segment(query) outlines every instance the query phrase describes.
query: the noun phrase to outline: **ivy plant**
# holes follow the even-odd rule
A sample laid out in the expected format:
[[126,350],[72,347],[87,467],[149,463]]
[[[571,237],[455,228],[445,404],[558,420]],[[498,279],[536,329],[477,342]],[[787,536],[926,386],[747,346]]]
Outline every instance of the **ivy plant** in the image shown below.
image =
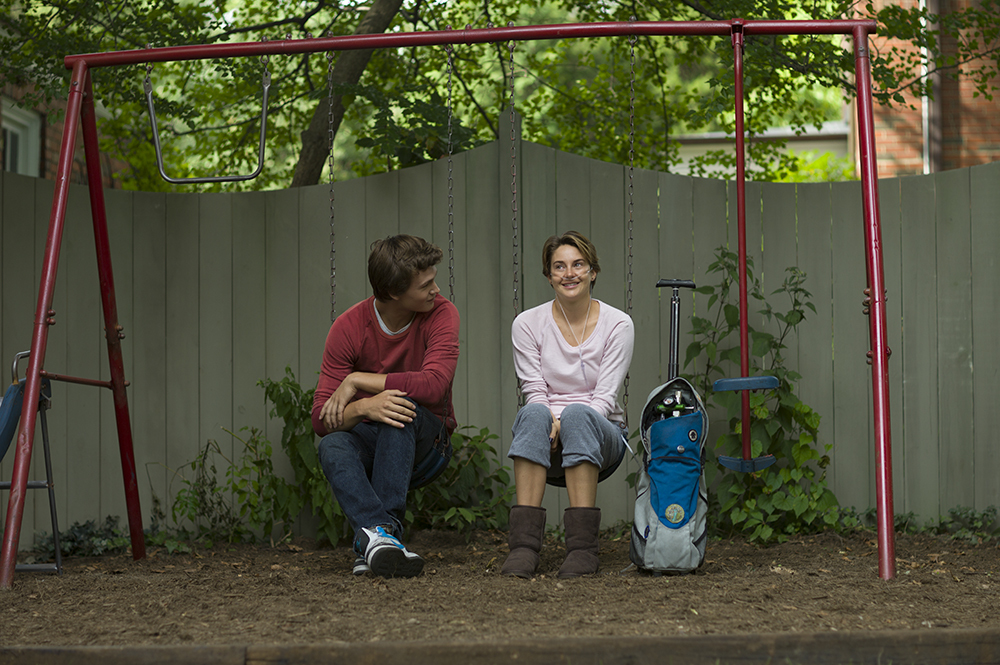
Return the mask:
[[285,377],[277,381],[267,379],[259,382],[272,406],[271,415],[284,421],[280,445],[290,461],[294,474],[294,485],[302,501],[303,509],[308,507],[313,517],[317,519],[317,538],[335,544],[351,534],[347,518],[340,506],[334,499],[331,488],[323,472],[319,461],[316,437],[313,430],[311,418],[314,389],[305,389],[297,382],[291,369],[286,366]]
[[[770,454],[776,458],[776,464],[755,473],[739,473],[711,463],[706,466],[706,476],[715,493],[716,534],[741,533],[753,543],[783,542],[790,534],[815,532],[836,525],[840,508],[834,493],[827,487],[826,474],[831,444],[819,442],[820,415],[798,398],[795,387],[801,376],[787,366],[783,352],[809,311],[816,312],[804,285],[806,274],[796,267],[787,268],[782,285],[765,298],[759,278],[752,273],[752,260],[748,258],[748,300],[758,303],[768,331],[750,326],[748,334],[751,374],[766,374],[778,377],[778,389],[750,393],[752,457]],[[685,369],[700,357],[704,364],[691,379],[707,400],[724,410],[729,430],[716,439],[716,454],[742,457],[741,393],[735,392],[714,392],[711,386],[716,378],[740,375],[738,255],[720,246],[708,273],[718,276],[718,284],[699,287],[696,292],[707,296],[706,316],[692,316],[692,335],[694,339],[686,349]],[[788,301],[784,312],[772,306],[774,300]]]
[[[183,541],[194,540],[210,548],[215,542],[282,542],[292,536],[293,527],[308,509],[315,522],[317,540],[335,545],[353,536],[349,522],[334,496],[320,464],[311,419],[314,389],[304,390],[288,367],[283,378],[277,381],[269,379],[258,382],[272,406],[271,416],[283,420],[281,448],[290,461],[294,477],[292,482],[274,473],[272,443],[255,427],[245,437],[229,432],[239,444],[237,456],[228,457],[216,440],[209,440],[194,459],[181,467],[177,475],[182,485],[173,498],[171,509],[172,527],[166,527],[166,516],[158,497],[153,495],[153,524],[146,535],[149,542],[166,548],[169,553],[191,550]],[[449,465],[434,482],[409,493],[406,520],[415,528],[436,528],[464,531],[506,528],[513,491],[508,467],[499,465],[498,454],[491,442],[498,437],[487,430],[462,425],[452,435],[453,454]]]

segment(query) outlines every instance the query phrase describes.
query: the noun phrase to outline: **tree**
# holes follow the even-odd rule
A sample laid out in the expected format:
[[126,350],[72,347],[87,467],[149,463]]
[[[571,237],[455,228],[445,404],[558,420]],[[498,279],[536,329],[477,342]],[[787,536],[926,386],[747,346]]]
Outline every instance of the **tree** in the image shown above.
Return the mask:
[[[333,66],[332,124],[328,88],[329,59],[324,53],[250,61],[159,63],[150,71],[168,173],[177,176],[246,172],[255,166],[262,69],[272,72],[271,109],[268,119],[268,160],[264,176],[237,187],[260,188],[313,184],[322,178],[333,127],[338,176],[369,173],[436,158],[445,151],[450,96],[454,146],[457,151],[497,137],[496,118],[514,98],[529,139],[592,157],[623,162],[629,159],[628,131],[635,125],[635,165],[666,170],[677,162],[676,145],[668,139],[682,132],[732,129],[732,48],[728,38],[641,38],[632,45],[628,39],[517,43],[512,56],[508,44],[457,45],[450,51],[437,47],[342,52]],[[902,39],[873,54],[877,101],[887,104],[906,103],[906,94],[932,93],[928,78],[936,72],[973,77],[981,94],[992,95],[1000,61],[1000,0],[982,0],[971,8],[934,15],[921,8],[858,6],[847,0],[654,0],[613,3],[590,0],[554,0],[541,4],[517,0],[378,0],[371,2],[221,0],[201,4],[180,0],[0,0],[0,47],[7,56],[0,62],[3,82],[35,86],[25,104],[40,105],[65,95],[68,74],[61,62],[66,54],[172,45],[389,31],[443,29],[450,27],[621,20],[684,20],[871,16],[880,21],[879,34]],[[844,97],[852,95],[853,54],[838,37],[783,36],[748,38],[745,51],[747,127],[753,133],[777,125],[801,130],[838,116]],[[107,68],[94,71],[95,92],[107,113],[101,120],[102,148],[130,163],[130,188],[169,189],[157,176],[140,81],[144,68]],[[750,168],[759,178],[780,177],[793,167],[770,143],[750,141]],[[731,153],[710,156],[703,167],[732,160]]]
[[[316,0],[310,4],[290,2],[231,2],[193,3],[182,0],[155,0],[106,2],[98,0],[0,0],[0,45],[8,56],[0,67],[4,81],[28,88],[22,104],[43,107],[64,96],[69,77],[61,58],[69,54],[143,48],[149,46],[204,44],[280,37],[308,38],[316,35],[384,32],[398,15],[403,0],[375,0],[369,5]],[[270,173],[249,186],[285,185],[296,161],[302,161],[300,183],[316,182],[327,150],[325,125],[319,139],[312,123],[301,135],[302,150],[291,149],[300,139],[296,129],[308,113],[324,119],[329,105],[325,94],[326,62],[325,53],[285,59],[269,58],[258,63],[242,61],[165,63],[145,69],[153,83],[158,117],[165,120],[160,128],[166,170],[173,176],[212,175],[237,172],[255,162],[259,126],[262,68],[272,72],[272,107],[269,117]],[[101,121],[102,148],[130,163],[130,184],[141,189],[167,189],[157,176],[145,106],[134,68],[101,68],[93,71],[96,100],[107,112]],[[337,58],[333,70],[334,81],[344,84],[357,83],[372,57],[372,51],[348,51]],[[339,125],[345,105],[339,95],[333,99],[335,125]]]
[[[665,20],[804,18],[821,19],[852,17],[876,19],[879,25],[872,62],[876,102],[885,105],[907,105],[923,94],[935,94],[931,84],[935,75],[971,77],[981,95],[992,95],[1000,67],[1000,0],[984,0],[965,9],[934,14],[918,7],[858,5],[851,0],[822,0],[810,3],[781,0],[722,0],[714,3],[695,0],[648,0],[644,2],[603,3],[586,0],[565,0],[562,4],[583,21]],[[730,38],[662,39],[642,37],[636,45],[636,164],[665,171],[678,161],[674,145],[663,138],[681,133],[711,130],[734,131],[732,52]],[[840,119],[844,101],[854,96],[853,55],[849,44],[838,36],[748,36],[744,57],[746,129],[753,135],[771,127],[791,126],[798,134],[827,120]],[[559,146],[579,153],[626,162],[629,144],[621,139],[628,127],[627,91],[630,55],[627,44],[599,42],[578,61],[579,82],[571,92],[546,85],[532,98],[525,131],[530,135],[550,136],[546,128],[559,126]],[[748,173],[762,179],[784,178],[796,167],[794,156],[782,153],[783,143],[750,141],[748,145]],[[569,54],[529,64],[527,69],[546,81],[569,61]],[[731,150],[708,156],[693,166],[695,174],[717,165],[732,168],[734,156]]]
[[[302,150],[296,165],[291,185],[296,186],[315,184],[319,181],[323,165],[330,151],[328,139],[330,133],[336,134],[345,113],[344,96],[335,92],[332,97],[328,96],[317,105],[308,127],[302,134]],[[343,51],[336,59],[336,63],[331,68],[329,75],[334,85],[357,84],[372,56],[372,50]],[[402,6],[402,0],[375,0],[365,17],[359,25],[356,34],[369,34],[385,32]]]

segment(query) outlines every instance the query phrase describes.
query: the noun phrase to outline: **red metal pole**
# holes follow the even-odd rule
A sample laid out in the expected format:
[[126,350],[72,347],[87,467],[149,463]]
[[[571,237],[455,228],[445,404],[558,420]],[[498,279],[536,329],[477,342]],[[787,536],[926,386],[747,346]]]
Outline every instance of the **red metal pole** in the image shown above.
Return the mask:
[[886,323],[884,269],[880,223],[870,65],[867,32],[858,26],[853,33],[857,87],[858,129],[862,184],[867,278],[870,299],[869,318],[873,391],[873,405],[876,460],[877,516],[879,553],[879,574],[882,579],[895,578],[894,522],[889,399],[888,354]]
[[121,343],[124,336],[118,317],[106,215],[98,138],[91,76],[85,78],[84,97],[81,118],[87,168],[90,199],[107,344],[114,404],[133,558],[137,560],[145,557],[145,544],[135,464],[132,433],[128,408]]
[[[151,62],[306,53],[330,51],[478,43],[639,35],[657,36],[712,35],[724,36],[732,32],[733,21],[683,21],[679,22],[614,22],[500,27],[477,29],[354,35],[295,40],[286,40],[165,47],[114,52],[72,55],[65,58],[66,68],[72,68],[77,60],[85,60],[90,68]],[[875,33],[878,24],[873,20],[764,20],[760,21],[741,21],[744,34],[850,34],[857,29]]]
[[35,316],[30,356],[26,372],[25,395],[21,416],[21,428],[17,440],[11,486],[0,559],[0,588],[9,588],[12,583],[23,513],[38,405],[41,369],[44,363],[49,326],[53,324],[55,314],[52,305],[71,177],[76,136],[80,116],[85,78],[89,77],[86,61],[79,61],[73,66],[54,195]]
[[[740,363],[742,377],[749,377],[748,314],[746,232],[745,227],[745,159],[744,126],[743,53],[744,38],[741,21],[737,19],[732,22],[732,41],[734,53],[736,162],[737,213],[738,243]],[[751,442],[750,396],[748,390],[741,390],[742,449],[743,460],[752,459]]]

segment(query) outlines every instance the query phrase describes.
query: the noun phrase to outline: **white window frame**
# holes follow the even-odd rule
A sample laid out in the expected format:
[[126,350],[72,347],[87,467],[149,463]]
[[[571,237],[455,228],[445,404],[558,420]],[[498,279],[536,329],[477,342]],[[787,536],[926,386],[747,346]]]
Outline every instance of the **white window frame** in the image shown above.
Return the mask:
[[[19,139],[19,152],[17,162],[10,170],[16,173],[40,178],[41,136],[42,120],[39,114],[17,107],[12,100],[2,97],[2,115],[0,121],[3,130],[17,135]],[[8,168],[5,163],[3,167]]]

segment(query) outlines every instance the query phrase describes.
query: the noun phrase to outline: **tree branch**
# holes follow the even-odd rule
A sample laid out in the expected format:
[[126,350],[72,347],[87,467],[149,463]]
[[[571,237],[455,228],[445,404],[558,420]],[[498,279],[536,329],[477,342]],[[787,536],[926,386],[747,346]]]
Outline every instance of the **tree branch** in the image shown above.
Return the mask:
[[[336,135],[346,110],[343,101],[343,96],[336,94],[319,101],[308,128],[301,133],[302,148],[291,183],[292,187],[313,185],[319,182],[325,160],[329,154],[329,133]],[[342,51],[337,57],[331,75],[335,84],[357,84],[372,57],[373,49],[362,50]],[[374,0],[370,9],[360,23],[354,34],[374,34],[384,32],[389,26],[401,7],[403,0]]]

